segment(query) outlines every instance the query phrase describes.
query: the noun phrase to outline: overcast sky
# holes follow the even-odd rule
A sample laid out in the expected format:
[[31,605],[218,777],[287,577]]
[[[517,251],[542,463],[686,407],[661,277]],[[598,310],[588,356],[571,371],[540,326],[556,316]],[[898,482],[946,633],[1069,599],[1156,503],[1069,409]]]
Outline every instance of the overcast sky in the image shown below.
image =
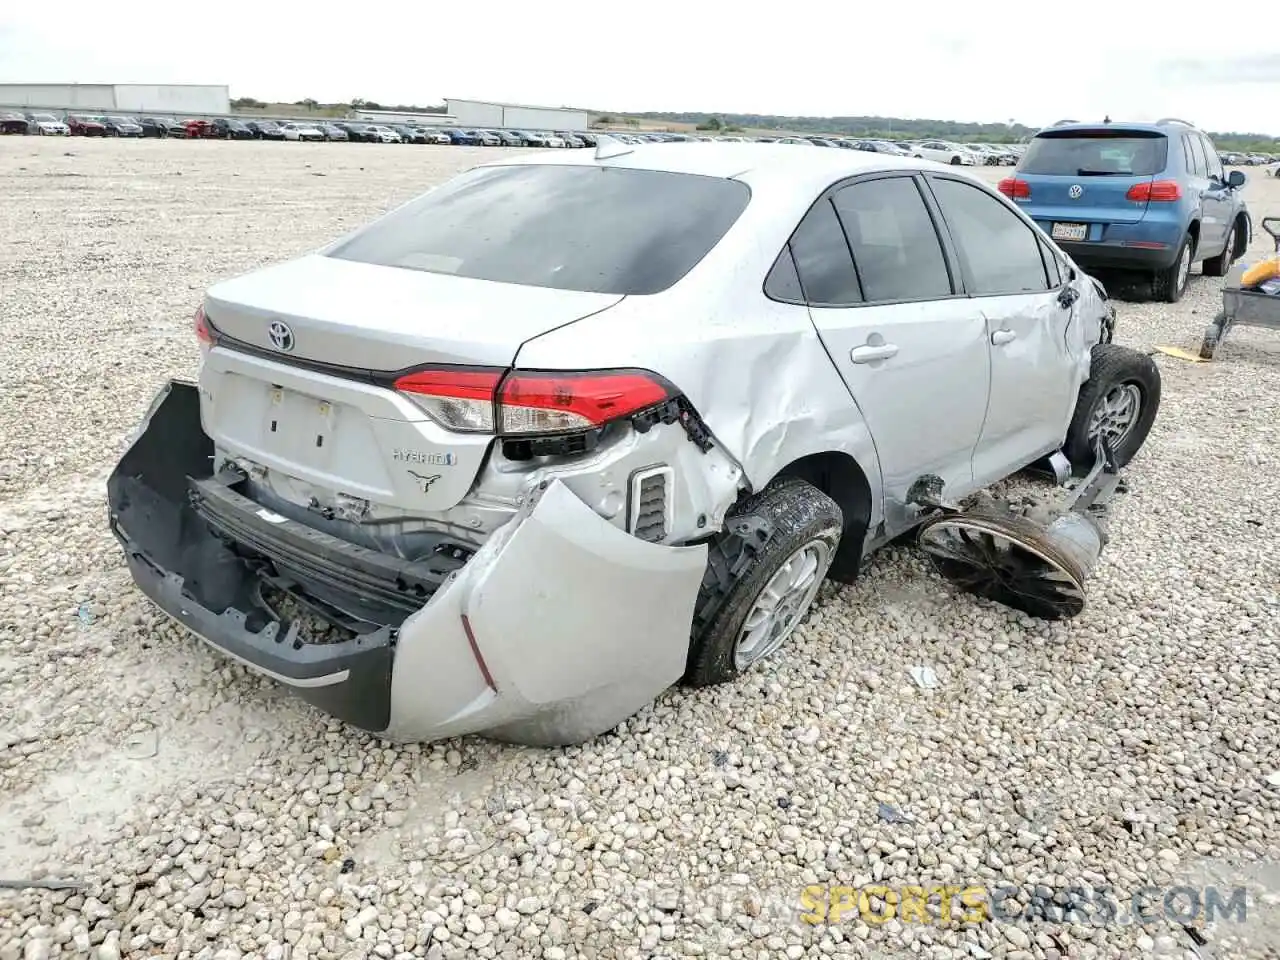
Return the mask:
[[450,97],[626,111],[685,110],[800,115],[870,115],[1046,124],[1062,119],[1182,117],[1209,129],[1280,134],[1280,41],[1264,21],[1252,30],[1223,13],[1219,25],[1203,10],[1193,30],[1159,9],[1097,0],[1040,6],[935,0],[873,5],[820,0],[728,4],[679,0],[608,4],[595,0],[501,0],[455,4],[380,1],[287,4],[263,0],[226,0],[191,4],[157,0],[26,2],[0,4],[0,81],[68,82],[226,83],[233,95],[280,101],[365,99],[426,104]]

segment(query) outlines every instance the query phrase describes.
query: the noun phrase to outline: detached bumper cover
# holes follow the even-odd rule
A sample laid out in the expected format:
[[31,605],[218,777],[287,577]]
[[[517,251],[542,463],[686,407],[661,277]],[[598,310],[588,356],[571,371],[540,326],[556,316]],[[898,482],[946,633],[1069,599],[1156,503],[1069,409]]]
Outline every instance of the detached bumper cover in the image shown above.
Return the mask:
[[[536,745],[577,743],[610,729],[643,707],[679,678],[685,666],[692,613],[706,560],[706,547],[663,547],[638,540],[604,521],[558,481],[537,492],[516,517],[494,534],[461,570],[445,575],[415,563],[357,547],[266,511],[212,478],[213,448],[200,426],[197,386],[174,380],[160,394],[108,483],[112,530],[122,544],[133,579],[152,601],[218,651],[283,684],[305,700],[347,722],[393,739],[427,740],[472,733]],[[303,641],[294,625],[277,619],[261,599],[261,575],[305,576],[311,599],[334,603],[322,591],[331,586],[347,610],[353,598],[381,609],[401,608],[376,629],[337,643]],[[405,602],[417,591],[429,596],[419,603]]]

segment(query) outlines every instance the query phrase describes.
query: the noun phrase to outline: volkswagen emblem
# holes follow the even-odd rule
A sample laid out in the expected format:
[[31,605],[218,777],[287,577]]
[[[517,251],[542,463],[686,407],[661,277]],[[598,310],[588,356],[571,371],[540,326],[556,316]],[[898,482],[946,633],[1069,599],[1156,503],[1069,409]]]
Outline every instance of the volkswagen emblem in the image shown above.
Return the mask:
[[268,337],[273,347],[281,352],[289,352],[293,350],[295,341],[293,332],[289,326],[281,320],[271,322],[268,328]]
[[1079,199],[1083,193],[1083,187],[1078,184],[1071,186],[1068,191],[1068,194],[1071,199]]

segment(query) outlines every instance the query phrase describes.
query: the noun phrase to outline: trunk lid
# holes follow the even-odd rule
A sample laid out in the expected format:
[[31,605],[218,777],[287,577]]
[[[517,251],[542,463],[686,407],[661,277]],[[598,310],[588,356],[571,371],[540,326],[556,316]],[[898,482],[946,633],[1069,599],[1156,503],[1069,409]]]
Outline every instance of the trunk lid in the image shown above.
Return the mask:
[[452,508],[467,494],[484,461],[491,438],[489,434],[451,432],[433,422],[405,396],[386,386],[328,374],[221,347],[208,352],[200,371],[202,427],[220,452],[290,502],[358,521],[366,511],[351,499],[385,507],[408,516],[420,516]]
[[[296,359],[370,371],[394,371],[429,363],[508,366],[524,341],[620,302],[621,296],[500,283],[368,264],[313,254],[218,284],[206,293],[205,310],[211,324],[226,336],[277,355],[284,364]],[[273,323],[283,323],[292,337],[290,349],[282,350],[269,336]]]
[[[1147,211],[1148,201],[1134,201],[1127,198],[1128,191],[1137,184],[1153,182],[1153,176],[1063,176],[1018,174],[1019,178],[1026,181],[1030,190],[1030,200],[1017,202],[1027,214],[1038,220],[1086,223],[1136,223],[1142,220]],[[1071,197],[1073,187],[1080,187],[1079,197]]]
[[[392,377],[374,375],[433,363],[507,368],[525,340],[616,304],[621,296],[537,288],[376,266],[315,255],[213,286],[205,298],[206,317],[218,332],[254,349],[224,343],[207,352],[200,373],[202,425],[217,447],[250,472],[265,467],[271,488],[296,503],[358,519],[362,500],[408,516],[433,515],[456,505],[469,491],[484,462],[492,434],[452,432],[436,423],[414,402],[391,386]],[[281,346],[279,330],[288,329],[288,341]]]

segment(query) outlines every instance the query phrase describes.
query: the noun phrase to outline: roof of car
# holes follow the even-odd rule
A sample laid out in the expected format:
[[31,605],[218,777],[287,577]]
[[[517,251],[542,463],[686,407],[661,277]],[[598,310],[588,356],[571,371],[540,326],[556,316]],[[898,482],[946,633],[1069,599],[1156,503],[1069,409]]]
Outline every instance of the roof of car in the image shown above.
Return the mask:
[[510,164],[599,165],[730,178],[750,176],[753,182],[776,180],[794,185],[809,181],[825,185],[846,176],[883,170],[906,170],[935,167],[945,169],[942,164],[879,153],[784,144],[692,141],[683,143],[625,144],[631,149],[626,153],[597,161],[593,150],[574,151],[567,156],[556,154],[539,154],[486,164],[491,167]]
[[1037,133],[1037,136],[1048,133],[1056,135],[1075,131],[1126,130],[1167,134],[1172,130],[1194,130],[1199,129],[1186,122],[1174,119],[1155,122],[1131,122],[1119,121],[1075,122],[1065,123],[1045,128]]

